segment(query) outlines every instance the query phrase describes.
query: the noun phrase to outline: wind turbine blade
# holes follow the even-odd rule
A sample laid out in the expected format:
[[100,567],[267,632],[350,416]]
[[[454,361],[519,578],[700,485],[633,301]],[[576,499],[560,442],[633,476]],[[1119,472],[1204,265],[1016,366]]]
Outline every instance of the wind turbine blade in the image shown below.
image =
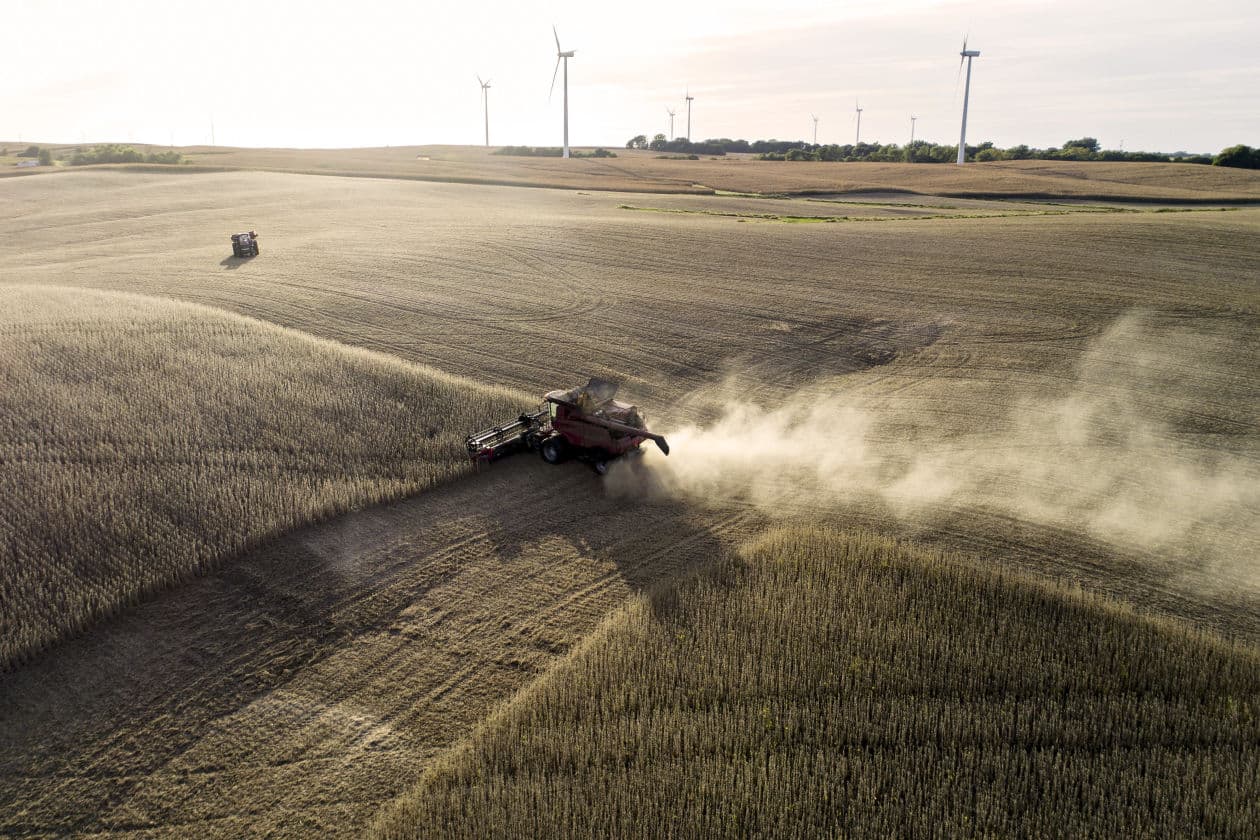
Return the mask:
[[562,59],[558,58],[553,73],[553,79],[551,84],[551,88],[549,92],[549,102],[550,102],[554,93],[554,89],[560,66],[561,60]]
[[483,81],[479,75],[477,75],[477,77],[479,84],[483,87],[485,86],[486,82]]
[[963,63],[965,60],[965,55],[967,40],[967,36],[964,36],[963,48],[960,54],[960,58],[953,97],[956,102],[958,89],[961,82],[961,78]]
[[558,31],[553,23],[553,34],[555,38],[556,45],[558,53],[562,52],[561,45],[558,36]]

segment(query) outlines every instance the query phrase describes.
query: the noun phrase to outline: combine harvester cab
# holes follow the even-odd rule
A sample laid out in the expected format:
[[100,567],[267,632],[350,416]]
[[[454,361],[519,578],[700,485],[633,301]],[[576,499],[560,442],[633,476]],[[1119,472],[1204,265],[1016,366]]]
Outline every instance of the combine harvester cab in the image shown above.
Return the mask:
[[572,458],[589,463],[601,475],[607,472],[610,461],[623,456],[640,454],[640,444],[652,440],[664,454],[669,455],[669,446],[664,437],[648,431],[643,415],[637,407],[614,400],[617,383],[593,377],[585,387],[553,391],[545,395],[543,406],[536,412],[522,414],[514,421],[471,435],[466,441],[470,457],[477,461],[491,461],[508,454],[527,449],[537,450],[544,461],[555,465]]

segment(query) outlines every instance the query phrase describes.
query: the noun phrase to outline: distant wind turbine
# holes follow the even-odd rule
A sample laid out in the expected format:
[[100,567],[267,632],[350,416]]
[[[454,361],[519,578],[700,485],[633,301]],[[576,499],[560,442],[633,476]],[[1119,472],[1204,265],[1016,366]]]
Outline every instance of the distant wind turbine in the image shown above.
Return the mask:
[[969,99],[969,93],[972,59],[980,56],[980,50],[967,50],[967,38],[965,36],[960,54],[959,74],[962,70],[962,63],[966,62],[967,69],[962,116],[961,132],[957,160],[957,165],[964,165],[966,152],[966,146],[965,142]]
[[685,99],[687,104],[687,131],[686,138],[689,143],[691,139],[691,102],[695,99],[689,93],[689,88],[688,88],[685,95]]
[[816,115],[811,114],[811,118],[813,122],[813,145],[817,146],[817,135],[819,119]]
[[554,93],[555,83],[562,59],[564,64],[564,89],[563,156],[566,160],[570,157],[569,140],[569,126],[568,85],[567,60],[575,56],[575,50],[563,51],[558,36],[558,32],[553,24],[553,34],[555,38],[557,50],[557,61],[549,96]]
[[485,130],[485,146],[489,147],[488,120],[488,91],[491,86],[489,80],[483,81],[478,74],[477,78],[482,90]]
[[671,142],[674,138],[674,119],[676,115],[676,111],[671,108],[666,108],[667,112],[670,118],[669,140],[670,138]]
[[907,162],[913,162],[913,148],[915,133],[915,124],[917,119],[917,115],[910,115],[911,125],[910,140],[906,152],[906,156]]
[[855,108],[857,116],[857,121],[855,145],[860,145],[860,128],[861,116],[863,109],[858,101],[855,99]]

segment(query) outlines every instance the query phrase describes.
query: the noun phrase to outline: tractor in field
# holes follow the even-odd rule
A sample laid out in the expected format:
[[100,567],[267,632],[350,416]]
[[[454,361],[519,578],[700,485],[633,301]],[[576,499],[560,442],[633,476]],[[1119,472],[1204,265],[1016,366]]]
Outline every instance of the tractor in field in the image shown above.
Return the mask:
[[641,454],[639,447],[644,441],[652,440],[665,455],[669,455],[669,445],[663,436],[648,431],[643,414],[637,407],[614,400],[618,385],[608,380],[593,378],[585,386],[548,392],[538,411],[522,413],[514,420],[471,435],[465,440],[469,456],[475,461],[491,461],[516,452],[534,450],[549,464],[558,464],[571,458],[588,463],[601,475],[607,472],[610,462],[620,457]]
[[258,235],[252,230],[247,232],[232,234],[231,238],[233,250],[233,256],[237,258],[253,257],[258,255],[260,251],[258,244]]

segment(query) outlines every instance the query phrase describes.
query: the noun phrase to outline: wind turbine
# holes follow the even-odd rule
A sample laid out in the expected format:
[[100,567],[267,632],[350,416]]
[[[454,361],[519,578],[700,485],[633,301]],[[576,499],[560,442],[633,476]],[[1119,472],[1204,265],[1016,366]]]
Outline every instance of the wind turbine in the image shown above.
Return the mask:
[[907,162],[913,162],[913,147],[915,132],[915,124],[917,119],[917,115],[911,115],[911,126],[910,141],[906,151]]
[[972,59],[981,55],[979,50],[967,50],[967,38],[965,36],[960,54],[959,74],[962,70],[962,63],[966,61],[967,71],[962,118],[961,132],[957,160],[957,165],[963,165],[965,161],[966,151],[965,143],[969,93]]
[[568,117],[569,109],[568,110],[567,60],[575,56],[575,50],[563,51],[558,36],[558,32],[553,24],[553,34],[555,38],[557,50],[557,62],[553,77],[549,98],[554,92],[554,86],[562,59],[564,64],[564,108],[563,157],[567,159],[570,157],[569,142]]
[[856,131],[855,146],[860,144],[860,128],[861,114],[863,109],[857,99],[855,102],[855,108],[857,116],[857,126]]
[[482,90],[485,130],[485,146],[489,147],[488,122],[488,91],[491,86],[489,80],[483,81],[478,74],[477,78]]
[[671,108],[666,108],[667,112],[670,118],[670,123],[669,138],[672,142],[674,138],[674,119],[676,115],[676,111]]
[[816,115],[811,114],[811,118],[814,124],[813,135],[813,145],[817,147],[817,131],[818,127],[819,119]]
[[689,88],[688,88],[685,95],[685,99],[687,104],[687,131],[686,138],[688,142],[690,142],[691,128],[691,103],[695,98],[689,95]]

